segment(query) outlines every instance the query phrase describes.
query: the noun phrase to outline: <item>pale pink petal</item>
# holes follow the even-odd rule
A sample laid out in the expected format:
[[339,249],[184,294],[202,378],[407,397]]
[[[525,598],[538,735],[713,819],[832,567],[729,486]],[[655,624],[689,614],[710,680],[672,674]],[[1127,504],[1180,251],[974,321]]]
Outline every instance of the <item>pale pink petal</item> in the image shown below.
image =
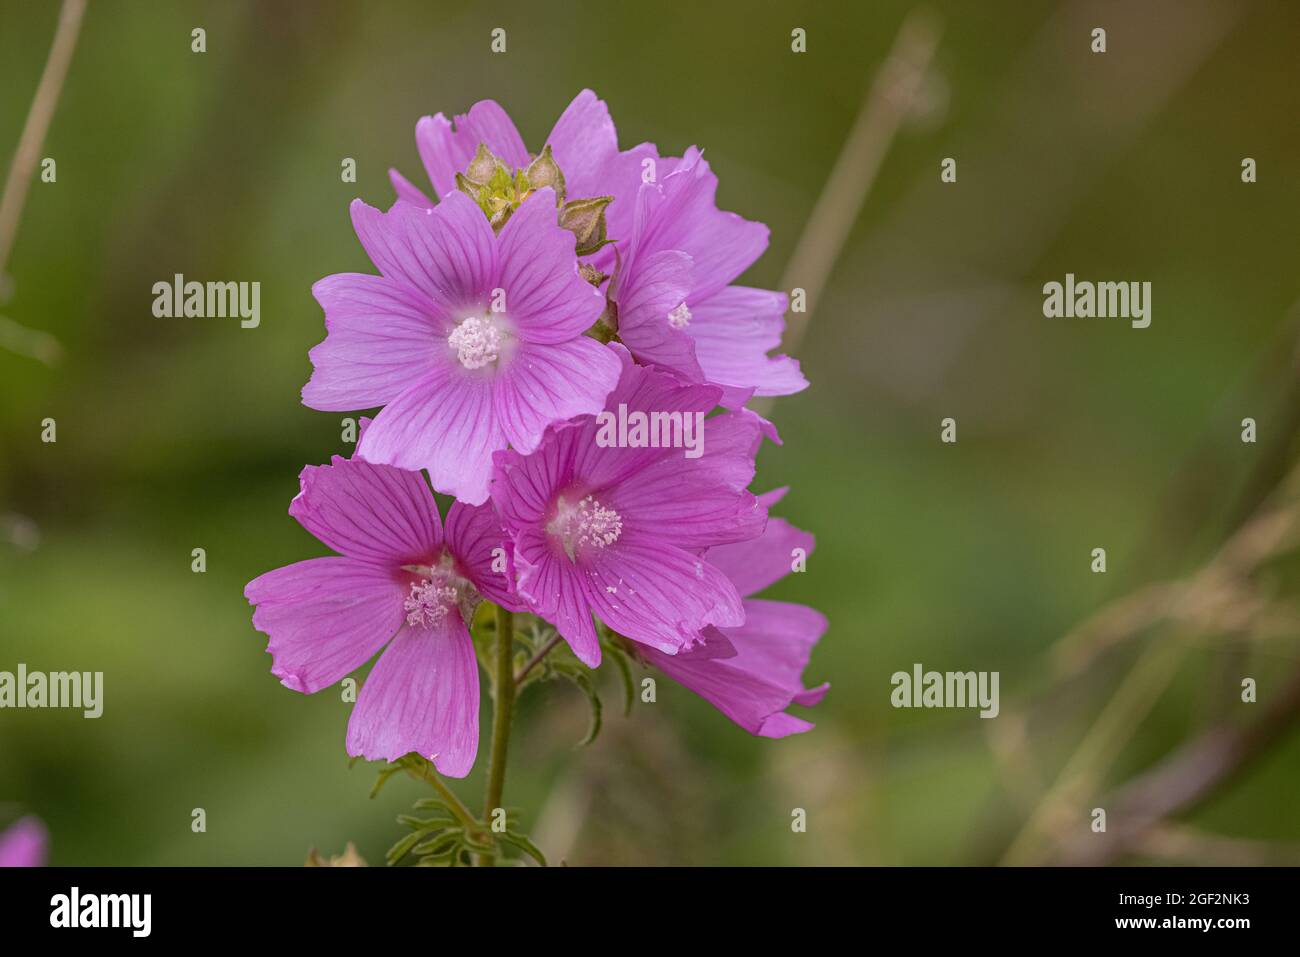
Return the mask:
[[481,101],[473,106],[468,115],[456,116],[455,128],[442,113],[418,120],[416,131],[417,149],[437,195],[444,199],[455,191],[455,174],[466,170],[480,143],[485,143],[494,154],[514,167],[528,165],[528,154],[516,129],[500,106],[492,101]]
[[600,175],[606,164],[618,152],[616,131],[606,104],[591,89],[584,89],[571,102],[557,121],[546,141],[551,147],[553,156],[565,176],[567,192],[571,198],[588,197],[603,194],[595,188],[600,182]]
[[389,168],[389,177],[399,200],[409,203],[414,206],[422,208],[431,208],[436,204],[432,200],[395,169]]
[[[753,390],[754,394],[769,396],[795,394],[809,385],[796,360],[784,355],[769,357],[766,353],[780,345],[787,299],[785,294],[733,285],[703,300],[689,299],[692,318],[686,330],[694,340],[696,355],[708,381],[734,389]],[[740,404],[724,399],[726,405]]]
[[348,754],[372,760],[393,761],[413,751],[432,761],[439,772],[450,777],[463,777],[472,769],[477,751],[479,694],[478,668],[470,636],[458,612],[445,616],[442,626],[430,629],[405,626],[383,652],[365,680],[349,722],[346,744]]
[[669,314],[685,301],[691,289],[693,269],[690,256],[678,250],[667,250],[654,253],[636,262],[633,271],[621,275],[617,291],[619,337],[639,362],[658,366],[676,373],[686,382],[704,382],[704,375],[696,359],[693,340],[685,329],[676,327],[669,321]]
[[[441,543],[441,529],[437,509],[427,484],[418,473],[360,460],[334,456],[328,466],[307,466],[300,474],[300,492],[290,504],[289,513],[324,544],[347,557],[391,567],[426,560]],[[364,441],[378,426],[378,419],[367,431]]]
[[417,291],[454,320],[458,311],[480,313],[489,306],[496,272],[496,243],[491,227],[479,207],[463,193],[456,192],[431,209],[422,209],[399,200],[386,214],[356,199],[351,206],[354,228],[369,257],[384,276]]
[[303,561],[268,572],[246,585],[245,596],[254,607],[253,626],[269,636],[268,651],[273,657],[272,673],[289,689],[310,694],[335,683],[368,661],[397,631],[402,622],[404,589],[391,571],[378,566],[343,557],[325,557]]
[[518,335],[527,342],[550,344],[564,342],[580,335],[595,323],[604,307],[604,296],[580,275],[574,251],[575,238],[573,233],[558,226],[553,192],[548,188],[539,190],[520,206],[503,227],[499,237],[500,285],[505,294],[505,312]]
[[328,337],[309,352],[315,370],[302,392],[303,402],[312,408],[324,411],[345,411],[385,404],[426,373],[434,362],[432,346],[448,336],[447,321],[433,304],[413,289],[377,275],[339,274],[322,279],[313,286],[313,294],[324,310]]
[[494,382],[494,408],[497,421],[512,446],[525,454],[536,448],[547,426],[580,414],[593,414],[602,409],[607,396],[617,383],[621,369],[620,359],[610,348],[589,337],[580,336],[572,340],[551,345],[524,343]]
[[365,431],[358,444],[358,454],[369,460],[415,470],[427,468],[434,488],[472,504],[482,503],[487,497],[493,451],[504,447],[507,441],[493,411],[491,378],[449,366],[439,366],[428,376],[389,402]]

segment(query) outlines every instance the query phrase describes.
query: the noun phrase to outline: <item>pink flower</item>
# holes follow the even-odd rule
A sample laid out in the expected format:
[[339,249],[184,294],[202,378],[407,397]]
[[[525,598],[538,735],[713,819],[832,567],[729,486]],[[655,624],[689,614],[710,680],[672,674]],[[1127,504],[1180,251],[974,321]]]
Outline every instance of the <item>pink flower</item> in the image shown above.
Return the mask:
[[[691,382],[706,382],[723,386],[723,405],[740,408],[752,395],[775,396],[797,393],[808,386],[795,359],[767,354],[781,343],[787,299],[784,293],[731,285],[768,247],[768,227],[716,208],[717,178],[694,147],[681,158],[661,157],[653,144],[645,143],[621,152],[607,106],[590,90],[584,90],[571,102],[545,141],[564,175],[569,196],[613,196],[606,210],[607,231],[623,261],[609,294],[617,301],[619,336],[639,361],[666,367]],[[419,120],[416,131],[417,148],[436,194],[444,200],[457,192],[455,174],[466,169],[481,142],[511,167],[525,167],[531,156],[510,117],[496,102],[485,99],[451,122],[442,113]],[[399,197],[413,204],[432,206],[431,200],[393,169],[389,174]],[[596,268],[613,273],[618,259],[610,246],[588,259]]]
[[549,423],[599,409],[618,376],[619,362],[606,346],[583,334],[603,311],[603,296],[578,274],[573,234],[557,226],[554,193],[542,188],[524,202],[496,236],[477,204],[463,193],[451,193],[434,209],[421,209],[400,201],[386,214],[357,201],[351,207],[358,238],[382,275],[340,274],[319,281],[312,290],[325,312],[328,337],[310,351],[315,372],[303,390],[303,403],[318,410],[345,411],[384,406],[359,444],[359,453],[369,461],[411,469],[427,469],[435,489],[476,505],[486,500],[493,452],[510,446],[531,453]]
[[46,861],[48,838],[47,831],[39,819],[29,816],[19,820],[0,835],[0,867],[42,867]]
[[664,366],[691,382],[706,382],[723,387],[723,405],[741,407],[753,395],[773,396],[797,393],[808,386],[796,359],[766,354],[781,343],[787,299],[786,294],[730,284],[764,252],[769,238],[766,226],[716,208],[717,178],[694,147],[680,160],[659,160],[660,180],[639,186],[632,229],[627,243],[621,244],[622,264],[611,285],[611,297],[617,302],[619,336],[639,361]]
[[[813,551],[814,537],[779,518],[770,518],[760,538],[714,548],[707,553],[708,560],[726,574],[744,597],[745,622],[741,625],[707,629],[702,643],[673,657],[649,647],[638,649],[644,660],[713,704],[734,722],[756,736],[776,738],[810,730],[814,725],[785,712],[789,705],[814,706],[823,698],[830,684],[806,690],[801,677],[813,647],[828,627],[824,615],[803,605],[748,598],[791,572],[794,549],[802,549],[805,556]],[[771,508],[784,494],[784,489],[760,497],[760,502]]]
[[307,466],[300,475],[301,490],[288,511],[316,538],[341,554],[299,562],[264,574],[247,585],[244,596],[256,607],[252,623],[268,636],[274,674],[290,689],[310,694],[339,681],[384,648],[359,694],[349,722],[346,747],[350,755],[391,761],[413,750],[432,760],[441,773],[462,778],[472,767],[477,749],[479,692],[477,664],[467,625],[480,596],[517,609],[504,573],[505,539],[492,508],[453,503],[444,530],[430,489],[419,473],[335,456],[330,466]]
[[[642,144],[628,151],[619,151],[616,131],[606,104],[590,89],[580,92],[561,115],[543,144],[551,147],[553,157],[564,175],[567,197],[615,196],[615,201],[605,210],[608,237],[618,241],[631,233],[635,194],[642,181],[643,160],[658,158],[653,144]],[[474,104],[466,114],[454,117],[454,124],[441,113],[421,118],[416,125],[416,146],[436,196],[444,201],[457,192],[455,174],[465,171],[481,142],[508,165],[521,169],[529,164],[531,156],[511,119],[496,101],[486,100]],[[430,207],[434,203],[394,169],[389,175],[399,198],[415,205]],[[612,270],[615,255],[609,246],[588,260],[599,269]]]
[[[596,416],[584,416],[552,428],[535,453],[502,452],[497,454],[492,497],[513,539],[518,592],[534,611],[556,626],[581,661],[594,668],[602,658],[592,615],[624,636],[673,654],[692,646],[707,625],[736,626],[744,621],[740,597],[731,581],[704,554],[708,547],[758,536],[766,519],[766,509],[746,490],[765,423],[743,410],[702,420],[702,455],[686,458],[682,448],[602,446],[597,439],[601,428]],[[622,375],[605,408],[683,417],[703,414],[715,407],[721,390],[711,386],[683,384],[673,377],[635,364],[624,348],[616,347],[623,362]]]

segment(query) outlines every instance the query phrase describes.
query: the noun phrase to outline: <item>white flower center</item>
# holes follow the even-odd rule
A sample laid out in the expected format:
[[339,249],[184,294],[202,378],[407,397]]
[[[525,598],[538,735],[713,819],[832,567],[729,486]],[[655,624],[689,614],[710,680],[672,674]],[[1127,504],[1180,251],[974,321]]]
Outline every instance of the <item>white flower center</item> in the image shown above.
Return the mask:
[[556,514],[547,527],[548,533],[560,539],[569,558],[573,560],[578,549],[590,547],[602,549],[614,544],[619,539],[623,527],[621,518],[616,511],[603,505],[592,496],[588,495],[575,504],[568,503],[563,499],[558,500]]
[[441,621],[455,606],[457,599],[457,591],[443,580],[422,579],[411,583],[409,596],[404,600],[407,622],[409,626],[429,628]]
[[453,330],[448,338],[448,344],[456,350],[458,361],[467,369],[474,370],[495,362],[499,357],[503,339],[502,332],[497,327],[490,316],[470,316],[459,323]]
[[668,323],[675,328],[682,329],[688,325],[692,318],[692,314],[684,301],[667,314]]

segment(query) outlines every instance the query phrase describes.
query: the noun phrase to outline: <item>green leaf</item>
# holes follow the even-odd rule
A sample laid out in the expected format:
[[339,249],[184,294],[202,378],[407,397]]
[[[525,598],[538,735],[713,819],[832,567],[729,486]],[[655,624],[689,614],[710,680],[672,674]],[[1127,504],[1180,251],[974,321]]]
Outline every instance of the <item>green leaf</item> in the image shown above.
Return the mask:
[[591,722],[586,736],[576,747],[580,748],[590,745],[596,738],[602,726],[602,703],[590,673],[586,671],[574,671],[567,676],[586,694],[591,708]]
[[548,866],[544,855],[527,837],[512,830],[508,830],[499,836],[502,840],[527,854],[544,867]]
[[624,689],[624,717],[629,716],[636,696],[634,679],[632,673],[630,659],[624,649],[613,642],[609,642],[604,646],[609,655],[614,662],[621,676]]
[[386,853],[386,860],[389,865],[394,865],[407,855],[414,846],[423,838],[419,832],[413,832],[400,838]]

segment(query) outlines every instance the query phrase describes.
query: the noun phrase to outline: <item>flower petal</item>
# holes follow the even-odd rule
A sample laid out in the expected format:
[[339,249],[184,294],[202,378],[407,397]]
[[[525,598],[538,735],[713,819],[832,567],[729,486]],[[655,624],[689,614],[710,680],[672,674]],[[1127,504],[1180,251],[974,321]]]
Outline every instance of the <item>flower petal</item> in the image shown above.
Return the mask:
[[384,277],[359,274],[337,274],[321,280],[312,287],[313,294],[324,310],[328,337],[309,352],[315,370],[302,393],[304,405],[323,411],[346,411],[385,404],[426,373],[433,363],[432,344],[448,336],[447,323],[433,304],[416,291]]
[[610,348],[589,337],[581,336],[569,341],[550,345],[525,343],[495,380],[493,402],[496,417],[510,444],[522,453],[530,453],[537,447],[548,425],[582,414],[594,414],[602,409],[607,396],[617,383],[621,370],[620,360]]
[[255,607],[253,626],[269,636],[268,651],[273,657],[272,673],[289,689],[311,694],[342,679],[370,659],[397,631],[402,622],[404,589],[389,570],[348,558],[326,557],[303,561],[268,572],[246,585],[245,596]]
[[473,506],[457,501],[452,504],[447,515],[445,534],[446,545],[479,592],[486,598],[513,611],[526,611],[526,606],[513,591],[508,559],[513,546],[494,508],[489,504]]
[[508,164],[518,167],[528,165],[528,155],[518,131],[503,109],[495,101],[485,100],[474,104],[467,115],[456,116],[454,128],[442,113],[421,118],[416,127],[417,149],[437,195],[444,200],[456,190],[455,174],[466,170],[480,143],[485,143],[493,153]]
[[571,563],[561,554],[557,554],[542,532],[536,528],[524,528],[515,537],[515,564],[518,576],[517,590],[535,612],[553,625],[569,645],[575,655],[590,668],[598,667],[601,661],[601,651],[589,605],[591,570],[584,566]]
[[421,209],[399,200],[386,214],[356,199],[350,208],[356,233],[371,260],[385,277],[418,292],[447,316],[466,310],[480,311],[488,308],[496,272],[496,240],[484,214],[470,198],[456,191],[432,209]]
[[[790,395],[809,386],[796,359],[782,355],[768,357],[767,352],[780,345],[787,299],[783,293],[732,285],[703,300],[688,300],[692,318],[686,331],[694,340],[696,356],[707,380],[734,390],[752,390],[754,394],[766,396]],[[724,396],[724,404],[734,407],[744,403]]]
[[590,566],[591,573],[581,582],[591,608],[601,620],[622,635],[670,654],[696,643],[700,631],[711,624],[721,628],[745,621],[740,597],[729,579],[704,559],[649,534],[625,527],[617,542],[573,567]]
[[493,413],[491,379],[485,376],[468,374],[450,366],[437,366],[430,374],[388,403],[364,432],[358,444],[358,454],[369,460],[411,469],[427,469],[434,488],[472,504],[481,504],[487,497],[493,451],[505,447],[506,438]]
[[[319,540],[344,556],[391,568],[406,563],[426,561],[443,540],[437,508],[427,484],[419,473],[357,459],[334,456],[329,466],[308,466],[300,473],[300,492],[290,504],[289,513]],[[364,433],[363,441],[377,429],[378,419]]]
[[478,671],[471,638],[458,612],[444,617],[442,627],[431,629],[404,627],[374,665],[363,686],[350,718],[346,743],[348,754],[372,760],[394,761],[413,750],[432,761],[440,774],[463,778],[473,767],[477,749],[479,696]]
[[505,292],[505,311],[519,336],[526,342],[552,344],[568,341],[582,334],[598,319],[604,307],[604,296],[580,275],[574,250],[575,234],[558,226],[553,191],[546,187],[531,195],[507,221],[499,236],[500,286]]
[[638,260],[627,270],[620,274],[615,295],[617,300],[619,337],[639,362],[658,366],[676,373],[685,381],[696,383],[704,381],[704,375],[696,358],[693,340],[685,329],[674,327],[668,318],[670,313],[687,299],[692,287],[693,266],[690,256],[678,250],[663,250]]

